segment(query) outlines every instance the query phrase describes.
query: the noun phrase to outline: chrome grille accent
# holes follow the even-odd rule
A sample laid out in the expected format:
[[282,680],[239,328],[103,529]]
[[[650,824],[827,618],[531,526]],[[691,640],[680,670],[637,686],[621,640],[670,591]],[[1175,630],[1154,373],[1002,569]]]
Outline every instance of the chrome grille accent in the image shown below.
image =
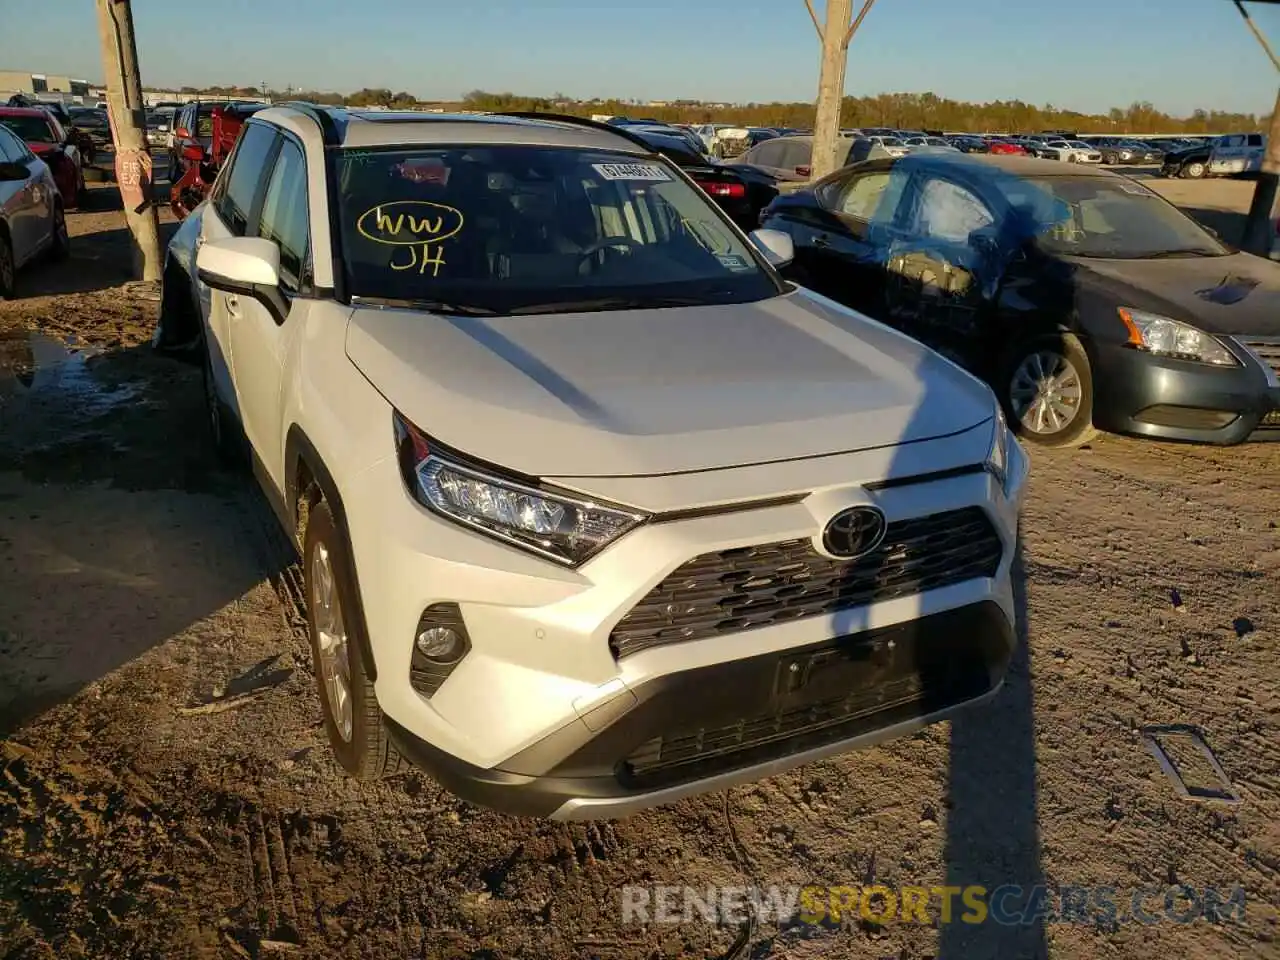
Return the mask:
[[682,565],[649,592],[613,629],[609,642],[615,657],[621,658],[655,647],[759,628],[900,598],[972,579],[995,577],[1002,556],[1003,544],[985,511],[976,506],[890,523],[882,545],[870,555],[846,563],[821,555],[807,538],[706,553]]

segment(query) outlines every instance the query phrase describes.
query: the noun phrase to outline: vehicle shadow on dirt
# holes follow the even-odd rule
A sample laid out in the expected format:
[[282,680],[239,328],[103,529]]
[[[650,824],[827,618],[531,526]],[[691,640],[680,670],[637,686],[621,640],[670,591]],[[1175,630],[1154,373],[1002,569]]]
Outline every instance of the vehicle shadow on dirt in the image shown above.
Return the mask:
[[[1047,956],[1047,941],[1043,910],[1044,882],[1039,831],[1033,689],[1030,668],[1023,551],[1020,544],[1011,570],[1018,627],[1017,643],[1002,692],[988,704],[961,712],[951,723],[949,786],[945,851],[946,885],[957,889],[952,922],[940,925],[939,957],[1036,959]],[[962,906],[961,891],[976,886],[983,887],[988,916],[981,922],[973,922],[973,913]]]
[[260,514],[243,481],[217,468],[204,425],[199,369],[155,355],[146,345],[98,354],[67,349],[52,338],[13,332],[0,337],[0,617],[0,737],[11,735],[32,718],[238,599],[273,572],[271,552],[260,545]]
[[[83,206],[68,212],[67,219],[71,240],[71,255],[67,261],[34,264],[21,272],[18,278],[18,293],[21,298],[94,292],[134,280],[138,275],[133,265],[135,242],[129,229],[123,225],[123,209],[119,191],[112,185],[90,188]],[[160,242],[162,251],[178,227],[177,222],[165,222],[163,215],[160,224]],[[167,204],[167,185],[156,188],[156,202],[163,211]]]

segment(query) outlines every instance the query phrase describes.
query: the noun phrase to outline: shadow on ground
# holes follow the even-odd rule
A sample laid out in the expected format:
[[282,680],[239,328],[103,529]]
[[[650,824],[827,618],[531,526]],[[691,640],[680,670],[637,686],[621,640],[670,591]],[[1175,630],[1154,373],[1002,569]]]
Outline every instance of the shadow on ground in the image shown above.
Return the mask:
[[1016,648],[1002,692],[987,705],[963,712],[951,723],[949,801],[945,856],[948,886],[962,889],[977,885],[985,888],[989,914],[984,923],[951,922],[940,927],[939,958],[1039,960],[1048,955],[1044,914],[1037,914],[1044,894],[1038,815],[1033,691],[1030,671],[1024,565],[1020,547],[1013,566],[1013,585],[1019,628]]
[[205,432],[199,369],[157,356],[145,345],[99,354],[39,334],[17,331],[0,336],[0,615],[0,738],[11,734],[36,715],[239,598],[274,571],[263,549],[253,549],[256,504],[243,480],[218,469]]
[[[114,185],[91,186],[83,207],[68,212],[68,227],[71,234],[71,257],[63,262],[41,262],[23,270],[18,277],[18,293],[21,298],[94,292],[135,280],[139,276],[134,267],[134,239],[123,222],[120,194]],[[160,226],[160,241],[162,250],[177,229],[178,223],[166,222],[162,214]],[[156,202],[163,212],[167,208],[168,186],[162,183],[156,190]]]

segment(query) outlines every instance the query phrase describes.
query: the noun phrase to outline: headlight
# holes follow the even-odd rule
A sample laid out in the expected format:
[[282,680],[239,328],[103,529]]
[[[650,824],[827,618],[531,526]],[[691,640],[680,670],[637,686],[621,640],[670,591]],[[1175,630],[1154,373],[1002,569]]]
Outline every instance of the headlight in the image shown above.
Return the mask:
[[991,447],[984,463],[984,468],[996,478],[1003,490],[1007,491],[1010,445],[1015,442],[1009,429],[1002,409],[997,401],[995,405],[995,420]]
[[1240,361],[1215,338],[1188,324],[1165,317],[1136,309],[1121,307],[1117,312],[1129,331],[1129,343],[1151,353],[1223,366],[1238,366]]
[[562,492],[540,489],[532,479],[528,483],[493,475],[492,471],[466,464],[431,447],[426,437],[397,413],[394,422],[401,472],[412,495],[423,506],[444,517],[478,532],[568,566],[577,566],[647,519],[646,515],[581,499]]

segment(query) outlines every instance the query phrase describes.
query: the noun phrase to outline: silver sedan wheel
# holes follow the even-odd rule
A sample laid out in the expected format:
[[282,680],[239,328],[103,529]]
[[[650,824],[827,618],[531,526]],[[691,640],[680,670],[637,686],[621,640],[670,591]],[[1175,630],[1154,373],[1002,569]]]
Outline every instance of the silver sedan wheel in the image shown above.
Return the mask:
[[329,552],[325,544],[319,543],[316,548],[311,560],[311,614],[315,628],[320,673],[335,726],[343,741],[351,741],[353,725],[352,689],[348,653],[348,637]]
[[1053,435],[1067,429],[1079,414],[1083,397],[1081,378],[1073,364],[1065,357],[1053,351],[1039,351],[1027,355],[1015,371],[1010,386],[1010,400],[1015,415],[1025,430],[1038,435]]

